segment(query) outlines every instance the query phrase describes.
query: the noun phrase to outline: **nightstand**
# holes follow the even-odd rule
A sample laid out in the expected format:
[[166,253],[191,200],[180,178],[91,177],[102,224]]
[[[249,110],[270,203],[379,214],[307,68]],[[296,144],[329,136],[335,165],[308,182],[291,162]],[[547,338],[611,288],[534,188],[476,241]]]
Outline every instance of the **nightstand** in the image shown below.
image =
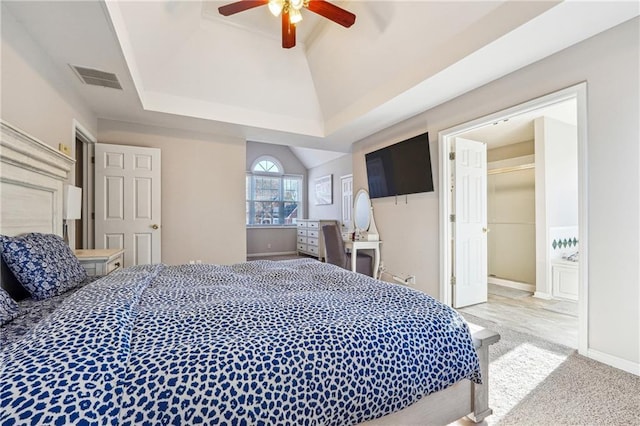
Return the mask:
[[74,250],[74,253],[79,260],[80,264],[84,267],[89,276],[103,276],[123,268],[124,249],[82,249],[78,250]]

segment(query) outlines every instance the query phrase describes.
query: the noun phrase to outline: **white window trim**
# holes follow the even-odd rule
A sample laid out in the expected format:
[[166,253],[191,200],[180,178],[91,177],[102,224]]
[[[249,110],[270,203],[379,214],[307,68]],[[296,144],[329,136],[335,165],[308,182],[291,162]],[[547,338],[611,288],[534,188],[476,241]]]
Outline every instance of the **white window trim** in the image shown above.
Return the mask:
[[[272,156],[264,155],[259,157],[254,160],[248,173],[256,175],[278,175],[285,176],[284,168],[279,160]],[[256,166],[263,161],[269,161],[275,164],[278,168],[279,172],[255,171]]]
[[[305,177],[301,174],[291,174],[285,173],[285,170],[280,161],[275,157],[268,155],[263,155],[256,158],[253,162],[249,170],[247,171],[246,176],[250,177],[255,176],[279,176],[283,180],[287,178],[299,178],[301,182],[300,194],[300,198],[298,201],[298,205],[300,217],[304,217],[304,210],[305,206],[304,201],[306,195],[305,190]],[[246,228],[258,229],[277,228],[289,229],[298,225],[294,223],[292,224],[281,224],[277,225],[269,224],[270,225],[262,224],[246,224]],[[262,161],[272,161],[278,168],[280,172],[255,171],[256,166]]]

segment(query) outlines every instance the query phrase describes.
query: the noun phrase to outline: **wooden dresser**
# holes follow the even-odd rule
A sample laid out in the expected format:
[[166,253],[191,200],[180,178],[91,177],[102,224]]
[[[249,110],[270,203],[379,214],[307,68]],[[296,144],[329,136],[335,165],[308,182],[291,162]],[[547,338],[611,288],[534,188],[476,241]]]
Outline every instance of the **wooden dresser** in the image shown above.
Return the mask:
[[338,224],[337,220],[304,219],[297,219],[297,250],[298,254],[302,253],[316,257],[322,261],[325,259],[325,251],[324,240],[322,232],[322,226],[332,224]]

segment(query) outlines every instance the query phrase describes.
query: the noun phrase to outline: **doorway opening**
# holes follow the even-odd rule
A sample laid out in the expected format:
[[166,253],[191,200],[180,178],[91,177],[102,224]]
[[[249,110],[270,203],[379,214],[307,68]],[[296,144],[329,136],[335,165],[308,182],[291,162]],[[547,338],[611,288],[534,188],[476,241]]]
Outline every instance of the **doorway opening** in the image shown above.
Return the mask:
[[[586,82],[563,90],[443,131],[439,134],[440,154],[440,226],[441,243],[440,288],[441,300],[448,305],[456,306],[460,299],[455,294],[464,294],[470,280],[458,278],[456,274],[481,275],[473,271],[483,271],[484,287],[500,297],[517,299],[524,294],[535,294],[534,304],[543,308],[546,302],[552,308],[556,301],[568,302],[557,306],[575,312],[577,327],[569,334],[580,353],[587,354],[587,308],[588,304],[586,186]],[[456,156],[450,155],[456,145],[456,138],[488,142],[488,162],[485,161],[487,190],[474,190],[482,185],[466,185],[467,191],[478,192],[470,199],[478,201],[488,213],[478,223],[479,230],[475,241],[460,243],[459,239],[469,234],[466,223],[458,220],[455,173]],[[545,167],[545,155],[567,156],[567,151],[556,152],[560,143],[553,144],[554,137],[547,137],[548,148],[545,153],[544,135],[557,124],[574,129],[573,165],[575,176],[571,198],[575,205],[569,208],[573,215],[568,223],[559,222],[555,212],[546,213],[545,206],[567,198],[567,181],[545,183],[545,177],[553,176],[554,167],[569,167],[553,165]],[[514,144],[501,143],[498,127],[513,128],[527,126],[529,132],[534,131],[537,137]],[[498,246],[507,244],[514,249],[492,258]],[[512,257],[517,252],[529,253],[524,259]],[[460,255],[459,247],[465,245],[473,248]],[[473,266],[473,262],[486,265],[484,270]],[[560,197],[555,190],[561,186],[564,191]],[[579,249],[579,262],[570,262],[576,260]],[[477,286],[470,291],[479,291]]]

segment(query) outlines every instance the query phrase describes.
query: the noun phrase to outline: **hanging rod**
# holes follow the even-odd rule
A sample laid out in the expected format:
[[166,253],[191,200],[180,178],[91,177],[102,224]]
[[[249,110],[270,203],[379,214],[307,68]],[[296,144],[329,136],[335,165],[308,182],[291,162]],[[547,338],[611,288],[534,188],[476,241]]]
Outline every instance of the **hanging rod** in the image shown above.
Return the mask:
[[535,163],[530,163],[528,164],[519,165],[517,166],[505,167],[493,169],[488,170],[487,173],[489,175],[505,173],[529,169],[531,169],[535,167]]

